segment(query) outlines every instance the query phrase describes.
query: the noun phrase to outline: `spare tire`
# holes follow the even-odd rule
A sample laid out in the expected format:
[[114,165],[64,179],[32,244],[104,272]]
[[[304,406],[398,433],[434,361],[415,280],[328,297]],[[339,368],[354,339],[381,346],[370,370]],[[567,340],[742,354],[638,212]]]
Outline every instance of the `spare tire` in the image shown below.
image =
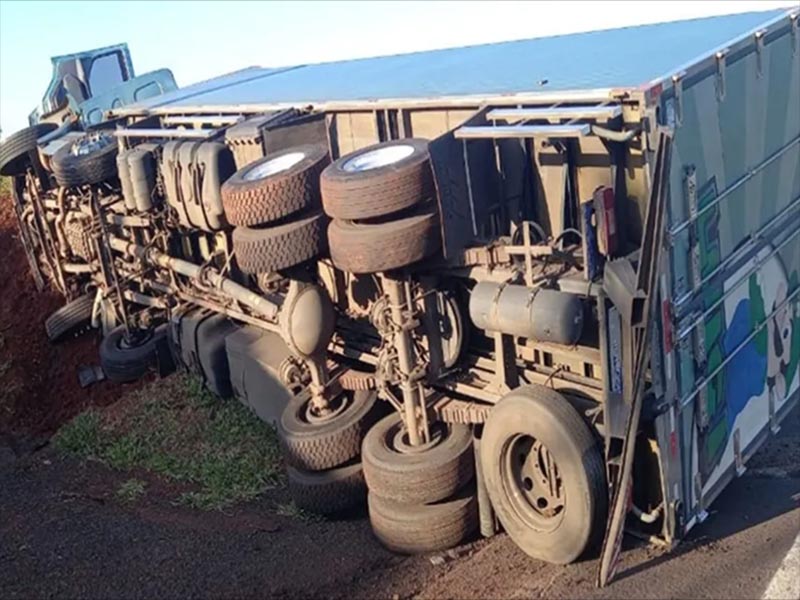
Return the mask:
[[324,211],[332,218],[347,220],[360,220],[392,214],[410,207],[423,200],[431,198],[436,194],[428,149],[428,141],[420,139],[403,139],[370,146],[349,154],[335,161],[323,171],[320,181]]
[[85,331],[90,327],[93,307],[96,295],[93,291],[75,299],[62,306],[49,316],[45,322],[45,328],[48,339],[52,342],[59,342],[70,336],[76,337]]
[[118,148],[115,138],[103,133],[86,134],[71,144],[66,144],[57,150],[53,156],[51,163],[54,176],[59,185],[68,187],[100,183],[104,181],[118,178],[116,160]]
[[316,257],[326,249],[325,229],[325,218],[321,211],[317,211],[308,216],[304,216],[288,223],[260,228],[237,227],[233,233],[233,248],[240,268],[244,273],[254,274],[275,271],[293,266]]
[[253,226],[272,222],[311,207],[318,207],[320,203],[319,178],[322,171],[329,162],[328,150],[322,146],[304,145],[274,153],[247,165],[238,171],[222,185],[222,200],[228,222],[237,226]]
[[0,175],[7,176],[16,176],[23,175],[29,163],[28,153],[37,149],[37,139],[58,128],[54,123],[42,123],[21,130],[11,135],[0,144]]
[[345,271],[357,274],[375,273],[407,266],[433,254],[441,245],[438,223],[438,212],[435,206],[421,207],[410,215],[396,220],[374,224],[364,224],[345,221],[333,220],[328,229],[328,237],[331,257],[335,266]]

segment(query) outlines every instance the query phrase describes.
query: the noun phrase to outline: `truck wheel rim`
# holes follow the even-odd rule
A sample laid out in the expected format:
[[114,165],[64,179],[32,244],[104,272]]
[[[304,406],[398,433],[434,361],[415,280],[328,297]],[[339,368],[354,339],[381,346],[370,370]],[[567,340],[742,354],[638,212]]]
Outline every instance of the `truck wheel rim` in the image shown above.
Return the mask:
[[518,518],[533,528],[540,531],[551,531],[557,528],[562,519],[566,505],[566,495],[561,477],[556,462],[544,444],[528,435],[520,434],[508,441],[503,448],[500,464],[501,470],[501,481],[505,494]]
[[243,179],[247,181],[259,180],[287,170],[293,167],[305,158],[304,152],[292,152],[267,161],[251,169],[243,175]]
[[414,150],[413,146],[404,144],[374,149],[346,160],[342,165],[342,169],[347,172],[360,172],[374,169],[396,163],[404,159],[413,154]]
[[71,153],[75,156],[85,156],[101,150],[112,143],[114,141],[110,136],[100,133],[85,136],[72,144]]

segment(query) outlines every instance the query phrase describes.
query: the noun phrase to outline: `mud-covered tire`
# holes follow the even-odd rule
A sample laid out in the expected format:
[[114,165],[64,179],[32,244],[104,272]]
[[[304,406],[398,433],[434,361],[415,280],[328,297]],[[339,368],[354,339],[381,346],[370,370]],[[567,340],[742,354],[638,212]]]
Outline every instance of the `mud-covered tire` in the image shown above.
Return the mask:
[[18,176],[24,174],[29,162],[28,153],[37,149],[37,139],[55,130],[57,126],[51,123],[41,123],[16,132],[0,143],[0,175],[7,176]]
[[92,311],[96,295],[93,291],[74,299],[58,309],[45,320],[45,329],[48,339],[54,343],[62,341],[71,337],[77,337],[89,329],[91,324]]
[[233,233],[233,246],[240,269],[246,273],[255,274],[288,268],[319,256],[326,248],[326,218],[320,210],[284,224],[260,228],[237,227]]
[[382,498],[370,492],[368,496],[369,519],[374,533],[382,545],[395,552],[406,554],[416,554],[444,550],[460,544],[474,534],[478,526],[478,509],[476,496],[471,486],[467,486],[452,498],[433,504],[405,504]]
[[435,253],[441,245],[437,207],[429,205],[418,209],[408,216],[382,223],[356,223],[348,221],[333,220],[328,228],[328,239],[331,257],[335,266],[345,271],[356,274],[376,273],[408,266]]
[[[554,390],[540,385],[528,385],[513,390],[494,406],[484,427],[481,442],[481,473],[497,517],[505,530],[520,549],[534,558],[557,564],[566,564],[574,561],[590,548],[598,546],[604,533],[607,507],[607,493],[604,462],[600,447],[588,426],[566,398]],[[564,506],[557,516],[538,517],[535,508],[526,498],[513,471],[513,462],[517,460],[516,441],[527,437],[538,440],[547,450],[557,470],[564,493]]]
[[[273,222],[304,210],[320,206],[320,174],[329,162],[328,150],[322,146],[304,145],[276,152],[243,167],[222,185],[222,200],[228,222],[236,226],[253,226]],[[259,170],[267,172],[259,178]],[[274,171],[284,165],[290,165],[282,169]]]
[[335,401],[346,402],[345,408],[329,419],[311,422],[306,418],[309,399],[306,395],[293,397],[284,410],[278,423],[279,437],[287,464],[297,469],[309,471],[320,471],[333,468],[347,463],[359,455],[363,438],[375,420],[377,394],[373,391],[358,391],[341,394]]
[[86,143],[90,136],[86,136],[74,142],[64,145],[54,153],[51,163],[52,171],[58,184],[67,187],[101,183],[102,182],[118,178],[116,159],[118,152],[118,147],[116,141],[112,139],[106,139],[103,146],[83,154],[73,154],[72,149],[75,144]]
[[399,414],[395,413],[386,417],[374,425],[363,439],[361,457],[369,493],[398,502],[422,504],[437,502],[449,497],[471,480],[474,474],[474,454],[470,429],[467,425],[438,423],[433,429],[433,434],[441,436],[439,442],[426,449],[402,453],[394,446],[404,430]]
[[100,362],[107,379],[113,382],[124,383],[137,380],[144,375],[157,364],[157,344],[167,333],[167,329],[164,325],[146,334],[144,338],[134,345],[127,345],[124,340],[125,329],[123,325],[114,329],[102,340],[99,350]]
[[363,504],[366,498],[367,489],[364,480],[363,471],[360,463],[356,462],[348,465],[322,471],[305,471],[287,467],[288,488],[293,501],[299,508],[311,512],[324,515],[340,513]]
[[335,219],[352,220],[367,219],[392,214],[410,207],[423,200],[434,197],[435,191],[427,140],[417,139],[403,139],[378,144],[358,150],[336,160],[323,171],[320,182],[324,209],[327,214]]

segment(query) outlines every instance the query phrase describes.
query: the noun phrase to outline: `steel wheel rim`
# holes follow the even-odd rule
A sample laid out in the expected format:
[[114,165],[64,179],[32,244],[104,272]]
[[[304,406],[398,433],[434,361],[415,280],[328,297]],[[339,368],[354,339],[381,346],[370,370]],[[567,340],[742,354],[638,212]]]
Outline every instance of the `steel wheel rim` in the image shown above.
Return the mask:
[[566,490],[556,462],[545,445],[531,436],[524,434],[518,434],[506,442],[501,452],[500,469],[500,477],[503,490],[513,510],[519,519],[535,530],[546,532],[554,531],[562,521],[566,506]]
[[113,142],[112,138],[104,134],[90,134],[74,142],[71,148],[71,153],[75,156],[85,156],[101,150],[109,145]]
[[400,144],[375,149],[358,155],[348,159],[342,164],[342,170],[349,172],[360,172],[370,170],[389,165],[394,164],[412,155],[414,151],[414,147],[407,144]]
[[251,181],[264,179],[275,174],[289,170],[305,158],[304,152],[291,152],[267,161],[247,171],[243,176],[244,181]]

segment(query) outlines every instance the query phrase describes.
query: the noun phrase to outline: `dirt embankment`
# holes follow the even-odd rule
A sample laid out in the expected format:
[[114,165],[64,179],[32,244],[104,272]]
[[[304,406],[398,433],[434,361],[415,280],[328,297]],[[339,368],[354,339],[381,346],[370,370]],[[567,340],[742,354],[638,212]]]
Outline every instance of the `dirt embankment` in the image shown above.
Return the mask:
[[50,434],[64,422],[90,405],[107,405],[119,396],[120,387],[102,383],[83,390],[79,385],[76,372],[80,364],[97,364],[96,337],[89,335],[57,345],[50,344],[45,335],[43,323],[47,316],[64,303],[59,294],[45,291],[41,293],[36,290],[20,240],[11,198],[3,195],[0,199],[0,443],[7,437],[19,434]]

